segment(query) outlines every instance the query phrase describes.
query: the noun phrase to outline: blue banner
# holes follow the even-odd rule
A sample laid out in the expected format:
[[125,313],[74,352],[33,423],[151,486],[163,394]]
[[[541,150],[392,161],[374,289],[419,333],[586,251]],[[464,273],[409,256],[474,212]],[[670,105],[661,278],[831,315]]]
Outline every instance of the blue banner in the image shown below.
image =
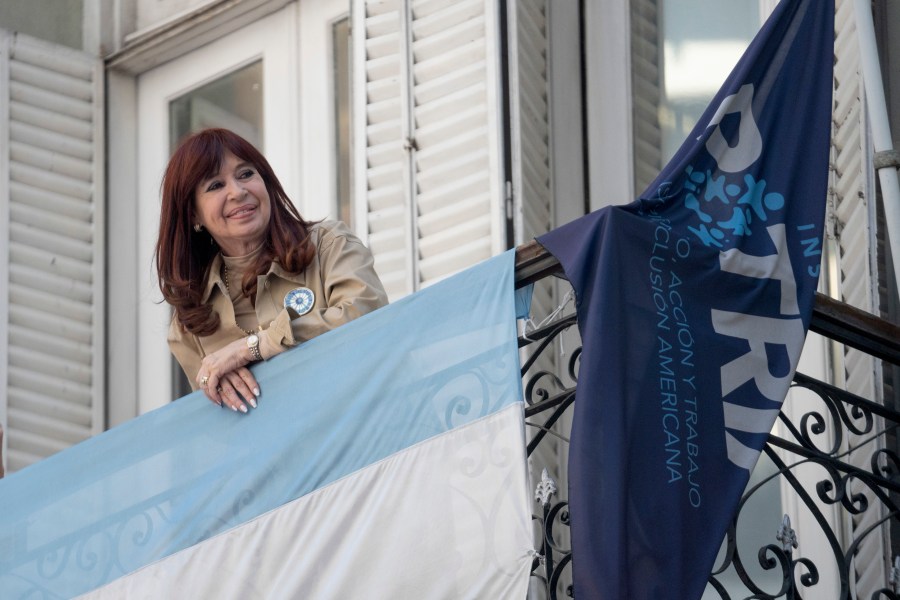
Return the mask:
[[575,597],[606,600],[668,598],[681,600],[701,597],[723,537],[788,389],[808,328],[819,272],[828,169],[831,108],[834,4],[823,0],[782,0],[668,166],[636,201],[626,206],[604,208],[543,236],[537,240],[559,259],[577,294],[578,321],[583,343],[570,455],[570,501]]

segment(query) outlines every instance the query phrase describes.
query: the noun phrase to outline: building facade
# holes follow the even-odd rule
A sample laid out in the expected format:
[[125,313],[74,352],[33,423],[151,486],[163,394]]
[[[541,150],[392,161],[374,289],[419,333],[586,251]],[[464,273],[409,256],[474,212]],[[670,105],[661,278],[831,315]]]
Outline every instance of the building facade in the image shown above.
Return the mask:
[[[0,299],[0,412],[8,471],[14,471],[180,396],[187,389],[164,341],[170,315],[156,285],[152,257],[159,215],[160,180],[168,155],[180,136],[200,126],[226,126],[259,144],[305,218],[341,217],[369,244],[391,299],[398,298],[589,211],[634,199],[671,157],[777,0],[683,0],[294,0],[61,0],[48,4],[8,0],[0,8],[0,277],[5,291]],[[885,235],[890,228],[881,207],[853,0],[837,0],[832,161],[822,292],[897,323],[897,285]],[[799,370],[881,403],[896,401],[896,374],[870,357],[811,335]],[[893,141],[900,137],[900,4],[887,0],[871,2]],[[550,314],[565,294],[548,285],[536,293],[534,314]],[[888,566],[881,547],[882,567],[859,575],[884,584]]]

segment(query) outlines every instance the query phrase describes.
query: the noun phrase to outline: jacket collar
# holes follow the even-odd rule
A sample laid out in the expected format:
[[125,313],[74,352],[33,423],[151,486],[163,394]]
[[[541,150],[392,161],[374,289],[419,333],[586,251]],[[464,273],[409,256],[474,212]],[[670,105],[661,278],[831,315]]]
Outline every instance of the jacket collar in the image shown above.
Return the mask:
[[[223,261],[221,254],[217,253],[210,265],[203,294],[201,300],[202,303],[206,303],[211,296],[214,288],[218,287],[223,295],[227,295],[225,284],[221,276]],[[305,271],[298,274],[294,274],[287,271],[277,261],[273,261],[263,278],[267,278],[272,275],[276,276],[288,281],[299,284],[305,283]]]
[[214,288],[218,286],[225,294],[224,283],[222,280],[221,276],[223,260],[221,254],[217,253],[210,264],[206,281],[206,285],[201,300],[202,303],[206,303],[211,295]]

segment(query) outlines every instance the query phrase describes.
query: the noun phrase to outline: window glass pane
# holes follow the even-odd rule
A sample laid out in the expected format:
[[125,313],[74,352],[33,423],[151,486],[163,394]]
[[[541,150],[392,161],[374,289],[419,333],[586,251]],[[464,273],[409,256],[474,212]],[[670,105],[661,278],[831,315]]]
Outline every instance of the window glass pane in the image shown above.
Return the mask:
[[349,18],[343,18],[333,24],[333,47],[334,67],[333,78],[335,105],[336,173],[337,204],[336,209],[337,217],[353,229],[351,199],[351,173],[350,154],[351,150],[350,113],[350,39]]
[[239,134],[258,148],[263,149],[263,106],[262,61],[257,61],[248,65],[179,97],[170,102],[170,149],[174,150],[179,140],[187,134],[208,127],[221,127],[229,129]]
[[682,0],[668,3],[661,0],[631,0],[632,73],[635,192],[640,194],[680,146],[761,25],[759,0]]
[[710,101],[731,71],[759,28],[759,0],[682,0],[677,3],[662,3],[663,68],[663,90],[660,109],[663,161],[668,161],[689,133]]

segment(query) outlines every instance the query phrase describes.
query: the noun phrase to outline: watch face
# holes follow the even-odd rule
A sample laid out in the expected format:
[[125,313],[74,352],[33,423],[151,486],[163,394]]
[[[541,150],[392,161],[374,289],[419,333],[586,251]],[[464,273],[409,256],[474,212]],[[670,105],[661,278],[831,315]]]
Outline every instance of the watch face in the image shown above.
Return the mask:
[[284,299],[284,306],[293,310],[299,315],[307,314],[313,308],[315,301],[315,295],[313,291],[305,287],[300,287],[294,289],[287,293]]
[[248,337],[248,345],[250,346],[254,346],[258,345],[259,341],[259,339],[258,335],[254,334],[253,334]]

